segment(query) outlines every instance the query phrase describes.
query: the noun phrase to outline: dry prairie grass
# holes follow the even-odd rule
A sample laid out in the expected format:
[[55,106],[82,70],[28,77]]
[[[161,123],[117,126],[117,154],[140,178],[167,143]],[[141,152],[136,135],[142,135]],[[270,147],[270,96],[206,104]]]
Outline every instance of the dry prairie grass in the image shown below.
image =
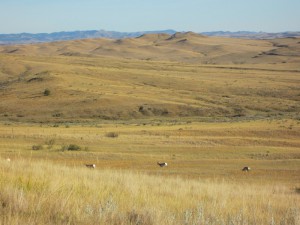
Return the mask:
[[[225,178],[242,181],[247,180],[262,182],[279,182],[294,186],[299,185],[300,179],[299,174],[300,144],[299,140],[300,132],[299,122],[295,120],[281,120],[267,121],[208,123],[193,122],[181,120],[169,122],[160,122],[156,124],[152,121],[146,124],[144,119],[142,124],[134,122],[126,124],[120,123],[111,124],[111,123],[80,126],[72,125],[55,127],[47,125],[39,126],[30,124],[10,125],[0,125],[0,151],[3,158],[9,157],[13,159],[18,157],[36,160],[45,159],[68,166],[81,166],[86,163],[95,163],[98,169],[124,169],[168,176],[178,176],[194,178]],[[156,162],[161,160],[169,163],[168,169],[162,171],[158,170]],[[68,151],[66,147],[72,144],[82,147],[80,151]],[[240,170],[245,166],[249,166],[254,169],[246,176]],[[106,135],[113,132],[114,138]]]
[[[1,120],[21,122],[62,122],[66,121],[79,122],[85,122],[98,120],[126,120],[130,119],[191,117],[200,120],[236,120],[266,118],[299,118],[299,72],[290,69],[294,64],[289,64],[284,67],[280,65],[274,65],[270,68],[264,69],[262,65],[250,66],[200,66],[193,64],[181,64],[169,62],[149,62],[119,59],[72,57],[12,56],[8,55],[1,55],[0,59],[2,75],[0,73],[0,116]],[[47,88],[50,92],[49,96],[43,95]]]
[[[220,118],[224,120],[253,119],[269,117],[298,118],[299,106],[299,49],[298,38],[269,40],[244,40],[225,38],[212,38],[185,32],[168,37],[161,35],[146,35],[139,38],[119,40],[100,39],[72,41],[15,46],[0,46],[0,120],[26,122],[56,122],[69,121],[82,122],[107,119],[112,120],[150,118],[154,117],[173,118],[180,117],[207,118],[214,121]],[[45,96],[45,90],[51,91],[49,95]],[[149,56],[152,60],[143,60]]]
[[170,61],[191,63],[212,64],[240,64],[281,63],[299,63],[299,38],[289,38],[269,40],[250,40],[233,38],[207,37],[190,32],[186,33],[179,33],[172,35],[156,35],[150,34],[144,35],[138,38],[128,38],[119,40],[109,39],[91,39],[68,41],[61,41],[57,42],[28,45],[0,46],[0,52],[12,55],[28,55],[32,56],[36,55],[43,56],[73,56],[89,57],[100,56],[121,58],[136,59],[147,61]]
[[300,215],[299,194],[281,184],[273,184],[263,185],[246,182],[232,182],[224,180],[213,180],[173,178],[147,175],[141,173],[115,170],[91,170],[86,168],[59,166],[46,161],[13,160],[13,162],[1,162],[0,200],[1,224],[127,224],[257,224],[284,224],[295,225],[300,223]]
[[[158,36],[145,36],[135,39],[114,41],[110,40],[90,40],[52,43],[27,46],[1,46],[0,63],[0,208],[1,224],[216,224],[295,224],[299,225],[300,153],[299,90],[299,63],[297,38],[265,41],[207,38],[188,33],[170,37]],[[168,161],[168,167],[162,169],[156,165],[157,161]],[[96,170],[85,169],[87,163],[96,163]],[[248,174],[241,171],[244,166],[249,166],[253,169]],[[4,160],[10,158],[10,162]]]

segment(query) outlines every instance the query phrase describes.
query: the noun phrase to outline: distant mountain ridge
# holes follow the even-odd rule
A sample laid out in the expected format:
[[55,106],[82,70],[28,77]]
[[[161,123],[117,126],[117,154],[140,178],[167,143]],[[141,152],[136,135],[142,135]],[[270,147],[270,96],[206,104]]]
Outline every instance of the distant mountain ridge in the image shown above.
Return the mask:
[[146,34],[153,34],[160,33],[173,34],[177,32],[174,30],[166,30],[152,31],[130,32],[119,32],[115,31],[95,30],[89,30],[87,31],[72,31],[68,32],[62,31],[63,32],[45,33],[40,33],[34,34],[30,33],[10,34],[0,34],[0,44],[24,44],[44,42],[62,41],[67,40],[85,39],[92,38],[104,38],[117,39],[137,37]]
[[216,31],[212,32],[204,32],[201,34],[208,36],[215,36],[224,37],[237,38],[256,39],[270,39],[281,38],[294,37],[298,37],[300,36],[300,32],[284,32],[274,33],[260,32],[240,31],[235,32],[225,31]]
[[[166,30],[149,31],[131,32],[123,32],[100,30],[74,31],[66,32],[66,31],[50,33],[40,33],[34,34],[30,33],[8,34],[0,34],[0,45],[20,44],[24,44],[44,42],[52,42],[57,41],[72,40],[92,38],[106,38],[115,39],[132,38],[140,36],[144,34],[154,34],[163,33],[171,35],[175,34],[177,31],[170,29]],[[278,38],[295,37],[300,36],[300,32],[289,32],[271,33],[261,32],[239,31],[235,32],[223,31],[215,31],[211,32],[204,32],[200,34],[210,36],[229,37],[234,38],[257,39],[271,39]]]

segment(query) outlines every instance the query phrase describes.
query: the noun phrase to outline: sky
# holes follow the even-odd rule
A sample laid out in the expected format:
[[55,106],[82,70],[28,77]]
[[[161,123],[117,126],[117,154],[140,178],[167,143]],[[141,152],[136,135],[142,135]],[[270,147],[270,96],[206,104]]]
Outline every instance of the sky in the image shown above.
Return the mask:
[[0,34],[17,33],[27,32],[28,33],[47,33],[63,31],[90,30],[102,30],[126,32],[145,31],[172,29],[179,31],[208,32],[209,31],[258,31],[269,32],[300,31],[300,0],[0,0]]

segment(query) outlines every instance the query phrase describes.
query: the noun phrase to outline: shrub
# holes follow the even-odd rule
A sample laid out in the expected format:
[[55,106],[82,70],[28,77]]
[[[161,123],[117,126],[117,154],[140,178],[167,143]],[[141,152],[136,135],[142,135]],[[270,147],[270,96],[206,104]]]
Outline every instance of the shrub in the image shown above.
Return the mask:
[[106,134],[106,137],[115,138],[119,136],[119,134],[115,132],[110,132]]
[[76,151],[81,150],[81,147],[75,144],[70,144],[67,149],[69,151]]
[[61,146],[60,152],[61,151],[66,151],[68,148],[68,146],[65,145]]
[[44,96],[49,96],[51,92],[50,91],[49,89],[45,89],[44,92]]
[[39,150],[43,149],[43,146],[41,145],[33,145],[32,148],[32,150]]
[[51,149],[55,143],[55,139],[51,139],[49,141],[48,139],[45,143],[47,146],[48,144],[48,149]]
[[60,113],[55,113],[51,115],[54,117],[60,117],[64,114]]

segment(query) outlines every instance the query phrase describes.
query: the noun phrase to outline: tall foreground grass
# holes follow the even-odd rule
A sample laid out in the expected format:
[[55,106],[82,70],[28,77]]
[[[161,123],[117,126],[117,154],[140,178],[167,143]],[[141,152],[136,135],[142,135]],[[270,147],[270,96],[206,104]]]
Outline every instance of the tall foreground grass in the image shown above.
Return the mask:
[[159,174],[160,167],[156,175],[150,175],[125,171],[99,170],[93,170],[83,167],[68,167],[54,164],[46,161],[39,162],[20,160],[6,161],[0,158],[0,224],[6,225],[21,224],[214,224],[218,225],[223,224],[274,224],[287,225],[300,224],[300,195],[287,187],[273,184],[251,183],[240,183],[223,180],[188,180],[172,177],[164,177]]

